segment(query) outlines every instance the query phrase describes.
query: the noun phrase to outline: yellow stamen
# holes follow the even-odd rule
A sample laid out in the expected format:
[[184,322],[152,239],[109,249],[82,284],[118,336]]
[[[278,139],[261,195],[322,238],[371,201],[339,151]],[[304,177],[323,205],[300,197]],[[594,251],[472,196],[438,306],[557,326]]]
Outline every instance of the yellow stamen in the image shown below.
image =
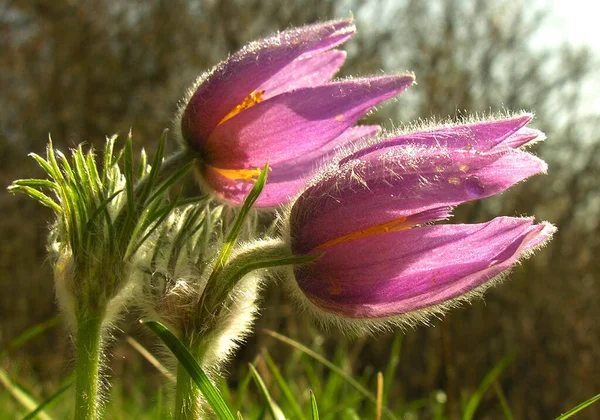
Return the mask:
[[[251,169],[224,169],[211,166],[211,168],[223,176],[230,179],[234,180],[238,180],[255,181],[260,174],[262,170],[261,168]],[[268,170],[270,172],[273,170],[269,167]]]
[[365,237],[372,236],[384,233],[393,232],[408,229],[413,225],[409,222],[407,222],[407,217],[403,217],[378,225],[374,226],[339,237],[326,242],[316,247],[316,249],[323,248]]
[[220,121],[218,125],[222,124],[226,121],[243,111],[259,103],[263,100],[262,96],[264,95],[265,91],[254,91],[247,96],[243,101],[234,108]]

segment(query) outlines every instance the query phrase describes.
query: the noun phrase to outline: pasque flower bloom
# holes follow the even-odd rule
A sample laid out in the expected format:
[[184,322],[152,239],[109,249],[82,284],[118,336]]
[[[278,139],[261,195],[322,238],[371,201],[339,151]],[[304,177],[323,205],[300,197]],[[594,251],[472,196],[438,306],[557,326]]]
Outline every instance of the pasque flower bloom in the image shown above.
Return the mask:
[[199,155],[198,177],[203,186],[225,201],[236,204],[241,203],[251,188],[253,179],[268,160],[271,170],[268,182],[256,205],[260,207],[271,207],[285,202],[302,188],[308,175],[334,147],[374,133],[375,127],[351,127],[374,106],[394,96],[412,84],[414,79],[412,75],[399,75],[335,81],[330,81],[344,62],[345,53],[333,48],[349,39],[356,32],[352,20],[339,20],[291,29],[260,41],[251,43],[201,77],[190,91],[189,97],[180,113],[181,134],[184,142]]
[[323,254],[321,258],[312,263],[294,268],[294,288],[307,307],[324,319],[343,325],[348,320],[351,328],[363,325],[380,326],[382,318],[393,323],[414,323],[472,296],[498,281],[518,260],[546,242],[556,229],[548,223],[534,224],[531,218],[500,217],[482,224],[426,224],[448,218],[454,205],[500,193],[521,180],[546,170],[546,164],[536,157],[517,148],[543,138],[542,132],[525,127],[532,115],[525,114],[511,118],[460,125],[449,125],[424,131],[405,134],[378,142],[337,161],[312,182],[292,206],[289,217],[289,239],[292,252],[297,255]]

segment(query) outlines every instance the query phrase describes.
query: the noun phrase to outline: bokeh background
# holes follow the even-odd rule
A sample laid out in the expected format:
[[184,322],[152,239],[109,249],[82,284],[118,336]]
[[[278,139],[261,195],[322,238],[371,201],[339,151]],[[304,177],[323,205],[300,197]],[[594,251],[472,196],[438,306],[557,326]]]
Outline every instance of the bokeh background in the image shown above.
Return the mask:
[[[490,369],[509,354],[515,357],[498,381],[516,418],[549,419],[600,392],[600,123],[598,53],[590,43],[568,41],[559,10],[552,2],[463,0],[436,1],[386,0],[306,0],[284,1],[244,0],[7,0],[0,4],[0,186],[0,350],[19,333],[57,314],[51,269],[45,258],[45,240],[51,212],[23,196],[10,196],[5,189],[14,179],[43,176],[27,153],[43,153],[50,132],[55,145],[63,150],[82,142],[102,146],[105,135],[133,130],[135,145],[152,152],[163,129],[169,125],[183,92],[199,74],[248,42],[286,27],[354,14],[359,33],[345,45],[349,58],[340,76],[415,71],[418,84],[367,119],[390,129],[420,118],[459,119],[467,115],[526,109],[537,113],[532,125],[546,132],[548,140],[533,149],[550,164],[549,173],[519,185],[503,195],[459,208],[454,221],[479,222],[500,215],[531,215],[555,223],[560,229],[551,245],[516,269],[509,280],[479,300],[432,323],[431,327],[405,330],[394,398],[409,400],[424,398],[441,389],[446,396],[445,412],[451,419],[457,415],[462,396],[476,389]],[[359,373],[381,371],[389,358],[393,333],[357,340],[342,339],[336,331],[320,332],[275,288],[266,295],[256,333],[229,366],[230,380],[235,383],[237,367],[251,360],[266,345],[278,363],[285,363],[286,350],[259,330],[272,328],[329,355],[345,345],[349,354],[347,370]],[[67,332],[59,325],[0,361],[1,367],[21,378],[37,396],[48,395],[71,370],[72,352]],[[122,331],[116,335],[111,370],[125,397],[139,392],[140,371],[144,374],[144,395],[150,395],[161,379],[123,339],[130,334],[150,344],[152,340],[135,326],[135,312],[122,321]],[[497,397],[489,392],[477,413],[483,418],[497,418],[501,412]],[[581,418],[600,418],[599,405],[590,407]]]

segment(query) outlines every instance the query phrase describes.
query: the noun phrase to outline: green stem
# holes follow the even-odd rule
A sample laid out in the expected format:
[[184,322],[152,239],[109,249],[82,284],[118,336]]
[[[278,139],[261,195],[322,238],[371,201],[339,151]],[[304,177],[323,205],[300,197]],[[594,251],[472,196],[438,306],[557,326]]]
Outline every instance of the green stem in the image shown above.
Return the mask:
[[[201,418],[202,410],[202,406],[201,401],[202,395],[199,387],[190,376],[184,366],[180,363],[178,363],[177,371],[176,390],[175,405],[174,420],[195,420]],[[201,366],[203,361],[198,356],[200,351],[194,351],[193,347],[186,343],[186,346]]]
[[96,420],[98,417],[99,400],[98,396],[99,384],[99,374],[101,343],[101,334],[102,318],[99,316],[80,320],[77,327],[76,338],[77,354],[75,374],[76,403],[75,412],[75,420]]

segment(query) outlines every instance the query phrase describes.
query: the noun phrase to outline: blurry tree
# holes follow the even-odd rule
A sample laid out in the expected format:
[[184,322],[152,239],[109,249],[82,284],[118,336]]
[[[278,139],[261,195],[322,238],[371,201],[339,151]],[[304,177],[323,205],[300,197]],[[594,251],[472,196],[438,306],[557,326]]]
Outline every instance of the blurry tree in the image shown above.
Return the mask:
[[[459,208],[456,221],[483,221],[497,215],[535,214],[558,224],[559,232],[549,248],[514,272],[509,283],[489,293],[486,304],[475,302],[470,309],[455,312],[433,328],[407,332],[399,375],[403,384],[396,392],[415,399],[436,388],[449,393],[448,414],[455,416],[462,391],[472,392],[489,369],[507,353],[519,352],[514,364],[503,375],[501,385],[517,418],[549,418],[592,395],[600,386],[600,331],[594,323],[600,316],[599,298],[600,158],[599,111],[587,107],[583,94],[599,81],[593,78],[599,60],[588,49],[552,44],[542,38],[550,15],[518,0],[502,3],[479,0],[420,1],[416,0],[304,0],[272,2],[257,0],[52,0],[10,0],[0,5],[0,84],[2,88],[0,122],[0,180],[6,185],[15,178],[36,175],[25,156],[28,151],[42,152],[49,132],[62,148],[84,141],[101,144],[104,135],[133,130],[137,143],[151,149],[163,128],[168,127],[180,96],[196,76],[250,40],[285,27],[354,13],[360,33],[345,47],[350,53],[342,75],[414,70],[418,82],[394,104],[369,117],[371,122],[406,121],[416,118],[459,118],[467,113],[527,109],[538,113],[533,126],[545,130],[550,140],[536,149],[550,164],[550,174],[520,185],[502,196]],[[0,346],[21,330],[53,313],[51,272],[44,262],[44,246],[48,213],[22,197],[10,197],[0,191],[0,233],[3,239],[0,256]],[[287,331],[306,334],[287,304],[278,303],[280,310],[266,310],[265,326],[286,325]],[[389,348],[386,338],[366,343],[362,359],[380,369]],[[481,408],[493,415],[499,413],[499,405],[490,394]],[[35,367],[56,370],[44,354],[46,363],[34,363]]]

